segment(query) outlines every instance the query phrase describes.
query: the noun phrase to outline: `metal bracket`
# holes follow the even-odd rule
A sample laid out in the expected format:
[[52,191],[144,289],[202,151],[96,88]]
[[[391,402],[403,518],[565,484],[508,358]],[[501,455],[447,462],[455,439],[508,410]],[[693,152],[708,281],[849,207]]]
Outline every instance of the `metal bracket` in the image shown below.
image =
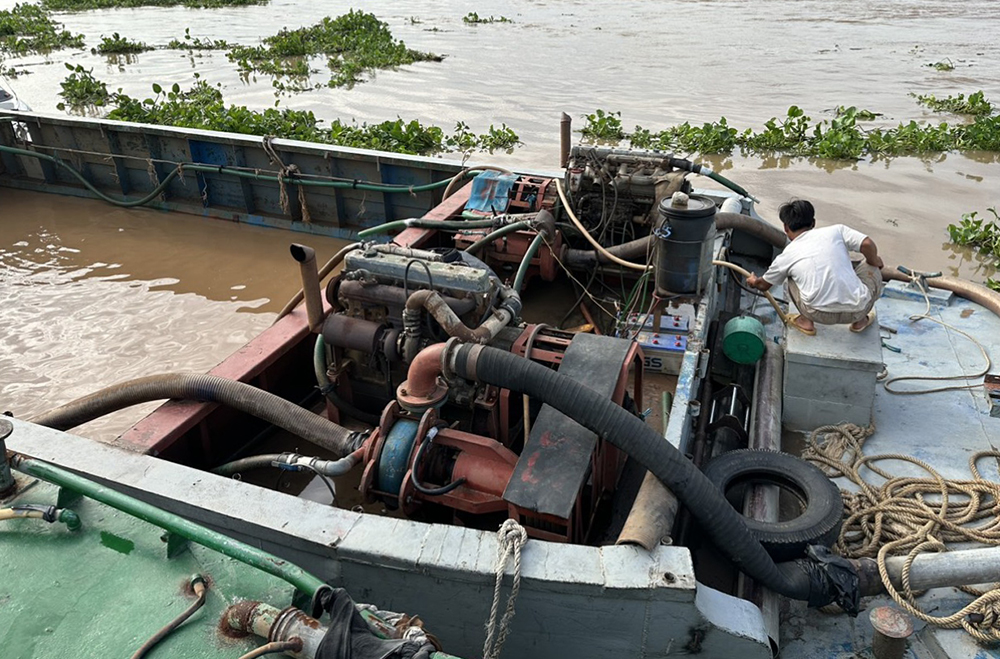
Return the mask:
[[64,487],[58,487],[56,507],[61,509],[70,507],[83,496],[78,492]]
[[186,538],[171,532],[166,532],[161,536],[161,540],[166,544],[167,559],[172,559],[187,551],[189,547],[189,542]]

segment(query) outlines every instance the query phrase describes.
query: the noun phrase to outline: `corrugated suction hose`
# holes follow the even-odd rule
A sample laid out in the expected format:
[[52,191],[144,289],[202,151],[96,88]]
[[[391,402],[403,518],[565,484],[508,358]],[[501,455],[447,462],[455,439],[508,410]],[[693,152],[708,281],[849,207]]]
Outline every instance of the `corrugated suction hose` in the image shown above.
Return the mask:
[[211,375],[175,373],[154,375],[135,379],[113,385],[32,418],[31,422],[59,430],[67,430],[121,409],[145,402],[167,399],[200,401],[223,404],[266,421],[334,453],[339,457],[346,456],[356,449],[356,435],[349,430],[273,394],[241,382]]

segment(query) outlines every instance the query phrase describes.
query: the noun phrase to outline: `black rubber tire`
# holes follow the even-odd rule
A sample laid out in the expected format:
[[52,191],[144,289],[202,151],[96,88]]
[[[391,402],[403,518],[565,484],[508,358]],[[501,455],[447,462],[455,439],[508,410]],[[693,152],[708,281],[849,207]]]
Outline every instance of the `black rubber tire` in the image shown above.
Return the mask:
[[734,486],[747,483],[773,483],[795,494],[803,504],[804,509],[801,515],[793,519],[771,523],[763,522],[744,517],[747,526],[751,533],[777,562],[793,560],[802,557],[808,544],[821,544],[829,547],[836,541],[842,525],[843,501],[838,487],[817,467],[799,458],[785,453],[748,449],[743,449],[725,453],[711,460],[704,469],[705,476],[725,494]]

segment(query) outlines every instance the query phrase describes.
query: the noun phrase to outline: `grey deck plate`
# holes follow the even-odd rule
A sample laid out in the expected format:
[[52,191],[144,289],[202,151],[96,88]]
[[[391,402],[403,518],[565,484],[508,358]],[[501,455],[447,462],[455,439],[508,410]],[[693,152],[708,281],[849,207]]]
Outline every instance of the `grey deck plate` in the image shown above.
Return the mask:
[[[904,396],[889,394],[879,383],[875,403],[876,432],[864,446],[865,454],[904,453],[926,461],[947,479],[969,479],[968,459],[975,452],[1000,449],[1000,419],[989,416],[988,402],[981,386],[971,390]],[[978,348],[965,338],[927,320],[911,322],[909,316],[924,312],[924,301],[882,297],[877,304],[880,324],[899,330],[885,342],[901,349],[899,354],[884,349],[883,356],[890,377],[905,375],[939,375],[978,370],[983,364]],[[782,656],[787,659],[849,657],[870,647],[872,631],[865,610],[855,620],[842,615],[829,615],[791,603],[782,620]],[[1000,649],[979,647],[965,631],[928,628],[918,621],[906,657],[934,657],[971,658],[1000,657]],[[994,359],[1000,359],[1000,320],[984,308],[957,297],[949,306],[932,308],[933,315],[979,338]],[[934,589],[918,601],[936,615],[946,615],[958,610],[972,598],[954,589]],[[884,462],[879,465],[896,475],[922,476],[920,468],[903,462]],[[979,465],[984,478],[1000,480],[995,461],[983,460]],[[886,596],[864,601],[865,608],[893,603]],[[942,383],[919,382],[899,384],[900,388],[931,386]]]

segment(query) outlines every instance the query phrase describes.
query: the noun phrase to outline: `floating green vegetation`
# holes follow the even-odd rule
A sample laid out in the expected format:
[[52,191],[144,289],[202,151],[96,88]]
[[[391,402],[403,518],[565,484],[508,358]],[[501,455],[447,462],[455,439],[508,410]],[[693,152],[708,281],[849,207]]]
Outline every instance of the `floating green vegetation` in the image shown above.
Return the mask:
[[485,16],[481,17],[475,12],[470,12],[465,16],[463,17],[463,21],[467,24],[480,24],[503,23],[513,23],[510,19],[504,16],[496,17],[492,16],[486,17]]
[[186,28],[184,36],[182,40],[172,39],[167,46],[168,49],[189,50],[226,50],[230,48],[230,44],[224,40],[203,39],[199,37],[192,37],[190,33],[190,28]]
[[438,126],[426,126],[415,120],[407,121],[400,119],[372,124],[336,121],[325,128],[312,112],[275,107],[261,111],[251,110],[244,106],[227,105],[219,88],[199,79],[190,89],[184,90],[176,84],[166,91],[159,85],[153,85],[154,98],[140,100],[118,91],[107,102],[115,108],[108,115],[111,119],[258,135],[270,135],[313,142],[414,154],[428,154],[446,151],[510,149],[520,143],[517,135],[505,124],[498,128],[491,125],[486,133],[477,136],[463,123],[457,124],[455,134],[449,135]]
[[968,99],[961,93],[956,96],[950,96],[940,99],[931,94],[925,95],[918,95],[912,94],[920,104],[924,105],[936,112],[949,112],[958,114],[981,115],[991,115],[994,109],[992,104],[985,96],[983,90],[969,94]]
[[350,86],[362,81],[362,74],[379,69],[392,68],[420,61],[441,61],[441,56],[410,49],[401,41],[394,39],[387,25],[373,14],[353,10],[336,18],[326,17],[315,25],[294,30],[283,29],[276,34],[264,39],[263,45],[256,47],[234,46],[227,55],[244,73],[257,72],[277,76],[304,77],[311,73],[308,61],[309,56],[325,55],[332,74],[328,83],[330,87]]
[[581,131],[582,135],[593,140],[614,141],[624,139],[626,135],[622,127],[620,112],[613,112],[597,109],[594,113],[583,115],[586,122]]
[[945,72],[954,70],[955,66],[950,59],[947,58],[937,62],[927,63],[923,66],[933,68],[936,70]]
[[[992,219],[978,217],[978,213],[974,211],[963,215],[960,224],[949,224],[947,228],[952,242],[959,245],[973,247],[981,253],[997,262],[1000,262],[1000,216],[995,208],[987,208],[988,212],[992,214]],[[1000,291],[1000,280],[992,279],[987,279],[987,284],[991,289]]]
[[221,8],[268,4],[270,0],[42,0],[42,6],[47,9],[57,11],[81,11],[111,8],[126,8],[152,6],[167,7],[179,5],[194,8]]
[[116,32],[110,37],[102,36],[101,41],[96,48],[91,49],[91,52],[95,54],[113,55],[120,54],[134,54],[153,50],[153,47],[142,42],[130,40]]
[[80,34],[75,35],[63,29],[61,24],[52,20],[46,11],[37,5],[27,4],[16,4],[13,9],[0,11],[0,51],[20,55],[37,52],[47,52],[67,47],[79,48],[84,46],[84,36]]
[[[633,147],[717,154],[728,154],[738,149],[745,154],[782,154],[833,159],[858,159],[865,156],[890,156],[915,155],[956,150],[1000,151],[1000,116],[978,114],[972,122],[953,125],[947,123],[927,124],[912,121],[887,128],[860,126],[859,122],[870,119],[874,113],[853,107],[839,107],[834,118],[815,122],[798,106],[791,106],[783,119],[770,118],[761,130],[746,129],[742,131],[729,125],[725,117],[699,125],[688,122],[656,132],[639,126],[627,137]],[[590,123],[609,117],[617,120],[617,114],[599,110]]]
[[62,90],[59,95],[65,100],[57,105],[58,109],[64,110],[68,107],[74,111],[105,106],[111,98],[105,83],[93,77],[93,69],[85,69],[80,65],[73,65],[66,62],[65,67],[71,71],[70,75],[60,84]]
[[883,115],[883,113],[879,113],[864,109],[859,109],[852,107],[838,106],[835,114],[839,117],[847,114],[853,111],[855,119],[859,121],[872,121]]
[[496,151],[503,151],[510,152],[521,143],[517,134],[504,123],[498,128],[491,124],[487,132],[478,136],[478,141],[475,148],[492,153]]

